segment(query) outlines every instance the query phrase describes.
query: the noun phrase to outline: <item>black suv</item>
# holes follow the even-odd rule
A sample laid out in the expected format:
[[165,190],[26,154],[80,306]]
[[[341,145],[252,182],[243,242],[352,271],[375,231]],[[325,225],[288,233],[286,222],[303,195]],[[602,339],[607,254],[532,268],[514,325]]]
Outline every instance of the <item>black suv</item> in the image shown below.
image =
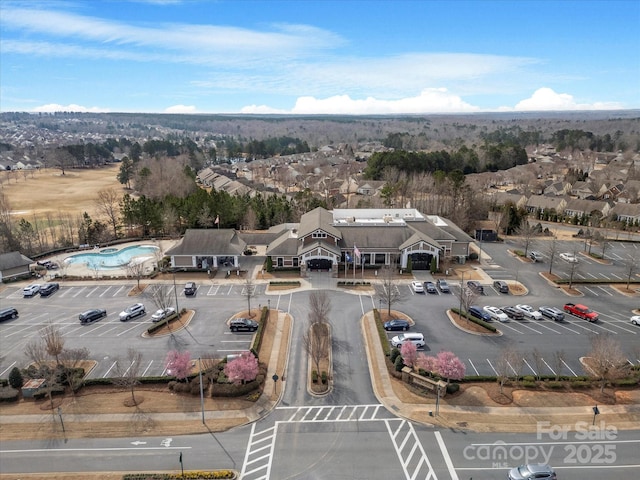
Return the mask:
[[229,327],[232,332],[245,331],[250,332],[255,332],[258,328],[258,323],[253,320],[245,318],[238,318],[230,321]]
[[4,308],[0,310],[0,321],[4,321],[5,320],[18,318],[19,314],[17,309],[13,307],[7,307],[9,308]]
[[500,293],[504,293],[508,294],[509,292],[509,288],[508,284],[504,281],[500,280],[497,280],[493,282],[493,284],[494,288]]
[[52,294],[59,289],[59,284],[57,283],[47,283],[40,288],[39,293],[41,297],[46,297]]
[[93,309],[84,312],[79,315],[79,319],[82,324],[89,323],[107,316],[106,310],[102,309]]
[[484,293],[484,288],[479,282],[471,280],[467,282],[467,287],[471,290],[478,294],[483,295]]
[[196,284],[193,282],[189,282],[185,284],[184,290],[184,294],[187,296],[191,296],[195,295],[197,288]]

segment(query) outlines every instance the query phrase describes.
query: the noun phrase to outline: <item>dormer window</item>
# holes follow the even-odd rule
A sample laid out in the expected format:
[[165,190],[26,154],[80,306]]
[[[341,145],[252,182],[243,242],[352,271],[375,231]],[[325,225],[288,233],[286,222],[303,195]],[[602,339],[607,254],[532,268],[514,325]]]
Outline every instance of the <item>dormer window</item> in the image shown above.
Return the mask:
[[327,238],[327,236],[326,232],[322,231],[317,231],[312,233],[312,238]]

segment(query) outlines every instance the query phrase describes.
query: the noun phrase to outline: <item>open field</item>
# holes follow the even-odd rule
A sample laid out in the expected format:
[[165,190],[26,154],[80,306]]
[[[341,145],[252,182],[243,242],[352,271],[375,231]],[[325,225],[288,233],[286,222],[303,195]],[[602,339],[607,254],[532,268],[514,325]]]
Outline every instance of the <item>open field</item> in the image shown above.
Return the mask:
[[94,169],[87,169],[67,170],[63,176],[60,170],[51,168],[30,172],[25,177],[22,172],[13,173],[5,172],[0,172],[1,191],[9,199],[13,214],[23,216],[28,219],[34,215],[40,216],[47,212],[61,212],[73,214],[81,214],[86,211],[91,215],[95,212],[94,201],[97,196],[97,192],[104,189],[113,188],[125,193],[124,187],[116,179],[119,168],[118,164],[114,164]]

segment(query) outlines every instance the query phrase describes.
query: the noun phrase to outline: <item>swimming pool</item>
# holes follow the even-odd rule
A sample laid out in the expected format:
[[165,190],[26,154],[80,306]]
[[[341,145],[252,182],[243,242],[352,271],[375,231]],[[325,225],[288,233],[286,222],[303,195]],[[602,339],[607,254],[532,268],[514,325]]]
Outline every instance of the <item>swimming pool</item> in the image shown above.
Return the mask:
[[68,257],[63,261],[67,264],[86,264],[88,268],[100,270],[106,269],[121,268],[129,264],[132,258],[144,255],[149,256],[154,256],[158,250],[158,246],[148,245],[140,245],[126,247],[120,250],[114,248],[110,248],[95,252],[76,254]]

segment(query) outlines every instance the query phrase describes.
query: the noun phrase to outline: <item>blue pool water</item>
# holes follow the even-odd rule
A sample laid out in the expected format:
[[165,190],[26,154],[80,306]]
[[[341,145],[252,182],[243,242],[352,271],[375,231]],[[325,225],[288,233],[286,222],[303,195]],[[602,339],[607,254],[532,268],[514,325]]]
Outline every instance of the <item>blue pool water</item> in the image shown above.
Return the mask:
[[76,254],[68,257],[63,261],[68,264],[76,264],[80,263],[85,264],[90,268],[99,270],[115,268],[120,268],[128,264],[132,258],[143,255],[155,255],[159,247],[151,245],[141,245],[126,247],[120,250],[113,248],[106,249],[96,252]]

